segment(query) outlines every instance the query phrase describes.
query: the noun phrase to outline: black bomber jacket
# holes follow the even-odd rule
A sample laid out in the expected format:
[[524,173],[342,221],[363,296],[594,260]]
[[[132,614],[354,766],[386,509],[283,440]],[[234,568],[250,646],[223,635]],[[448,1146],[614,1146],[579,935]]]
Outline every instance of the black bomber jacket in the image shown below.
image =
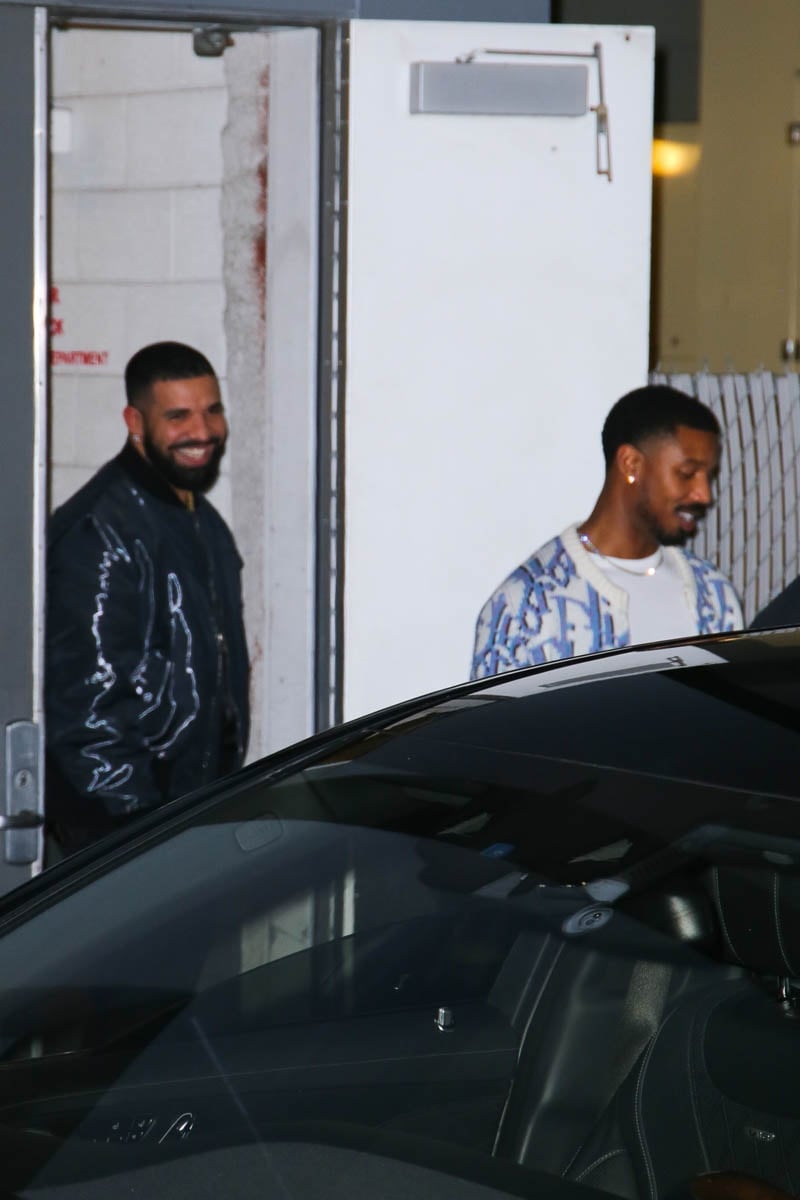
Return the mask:
[[249,667],[242,616],[241,560],[229,529],[214,507],[200,496],[191,512],[142,456],[128,445],[52,516],[48,536],[45,681],[47,773],[46,812],[49,827],[65,848],[72,848],[137,813],[155,807],[241,765],[247,743]]

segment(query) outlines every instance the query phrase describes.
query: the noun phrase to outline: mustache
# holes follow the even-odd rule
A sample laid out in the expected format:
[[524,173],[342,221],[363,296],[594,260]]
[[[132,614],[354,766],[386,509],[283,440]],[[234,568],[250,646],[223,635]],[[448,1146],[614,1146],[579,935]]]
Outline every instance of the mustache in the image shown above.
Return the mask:
[[209,447],[217,447],[223,445],[223,438],[215,436],[204,441],[196,440],[188,440],[173,444],[170,448],[171,452],[187,449],[197,448],[202,449]]
[[710,506],[701,504],[690,504],[686,505],[680,505],[676,507],[675,512],[688,512],[694,516],[701,517],[705,515],[709,510]]

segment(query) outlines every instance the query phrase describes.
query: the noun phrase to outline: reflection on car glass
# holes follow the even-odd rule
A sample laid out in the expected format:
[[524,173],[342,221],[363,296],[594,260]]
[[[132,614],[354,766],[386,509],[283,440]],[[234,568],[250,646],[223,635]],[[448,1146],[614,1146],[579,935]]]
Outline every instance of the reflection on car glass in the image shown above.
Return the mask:
[[571,662],[553,663],[554,671],[540,670],[534,675],[504,680],[494,685],[493,696],[528,696],[539,690],[549,690],[585,683],[698,666],[706,666],[727,661],[720,655],[700,645],[678,645],[672,654],[661,646],[652,650],[645,649],[594,655]]
[[633,847],[633,842],[628,839],[621,839],[612,843],[573,857],[569,860],[570,864],[587,861],[594,862],[607,862],[621,859]]
[[593,671],[565,679],[543,680],[540,686],[543,690],[573,686],[589,681],[594,682],[609,679],[618,679],[627,676],[637,676],[648,673],[662,671],[677,667],[685,667],[689,665],[680,655],[672,655],[663,660],[655,660],[647,665],[607,671]]
[[[454,697],[419,711],[415,711],[384,725],[379,729],[365,731],[360,737],[349,739],[346,744],[329,753],[322,762],[312,764],[306,769],[310,772],[323,771],[328,764],[341,763],[357,763],[359,758],[392,740],[398,730],[406,733],[440,721],[465,710],[480,709],[492,704],[499,698],[490,693],[477,695],[470,693]],[[469,685],[464,685],[465,691]]]
[[725,669],[718,672],[692,671],[675,677],[679,684],[778,726],[794,731],[800,729],[800,690],[798,686],[797,662],[791,661],[779,664],[747,663],[727,664]]
[[402,727],[415,726],[430,719],[473,708],[480,708],[488,703],[492,703],[495,698],[492,694],[470,694],[459,697],[455,697],[426,709],[422,714],[418,713],[398,719],[385,727],[389,730],[395,730]]
[[485,827],[491,818],[489,813],[482,812],[455,825],[447,827],[439,831],[439,836],[465,836],[481,832]]
[[283,834],[283,828],[279,819],[271,814],[266,816],[242,823],[235,828],[234,833],[237,842],[243,851],[247,852],[264,847],[280,839]]
[[511,896],[521,883],[525,881],[528,877],[526,873],[518,872],[509,872],[508,874],[482,885],[475,890],[475,895],[488,898],[501,899]]
[[717,824],[705,824],[684,834],[677,843],[678,848],[689,854],[708,854],[716,859],[726,857],[758,859],[777,865],[788,866],[800,866],[800,839],[774,835],[761,830],[746,829]]

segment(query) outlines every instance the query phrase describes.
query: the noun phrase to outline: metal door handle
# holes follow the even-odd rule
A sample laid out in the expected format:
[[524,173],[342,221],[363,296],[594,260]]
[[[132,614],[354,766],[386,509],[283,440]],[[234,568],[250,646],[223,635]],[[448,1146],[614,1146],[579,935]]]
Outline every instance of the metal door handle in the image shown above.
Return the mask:
[[33,829],[41,827],[44,823],[44,815],[33,811],[25,809],[15,814],[10,815],[0,813],[0,831],[10,830]]
[[40,774],[40,729],[34,721],[20,720],[7,724],[5,730],[5,794],[0,813],[0,832],[4,832],[1,851],[6,864],[29,865],[36,862],[41,848],[43,819],[43,801]]

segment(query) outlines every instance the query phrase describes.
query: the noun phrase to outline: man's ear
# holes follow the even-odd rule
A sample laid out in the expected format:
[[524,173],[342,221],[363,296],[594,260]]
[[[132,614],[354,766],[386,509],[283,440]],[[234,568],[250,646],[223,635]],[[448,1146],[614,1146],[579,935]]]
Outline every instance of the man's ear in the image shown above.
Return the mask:
[[631,444],[622,444],[617,451],[614,465],[617,472],[622,478],[626,485],[632,485],[639,481],[644,465],[644,456],[639,448]]
[[123,411],[123,417],[130,437],[136,441],[142,438],[144,431],[144,423],[142,414],[139,410],[132,406],[126,406]]

